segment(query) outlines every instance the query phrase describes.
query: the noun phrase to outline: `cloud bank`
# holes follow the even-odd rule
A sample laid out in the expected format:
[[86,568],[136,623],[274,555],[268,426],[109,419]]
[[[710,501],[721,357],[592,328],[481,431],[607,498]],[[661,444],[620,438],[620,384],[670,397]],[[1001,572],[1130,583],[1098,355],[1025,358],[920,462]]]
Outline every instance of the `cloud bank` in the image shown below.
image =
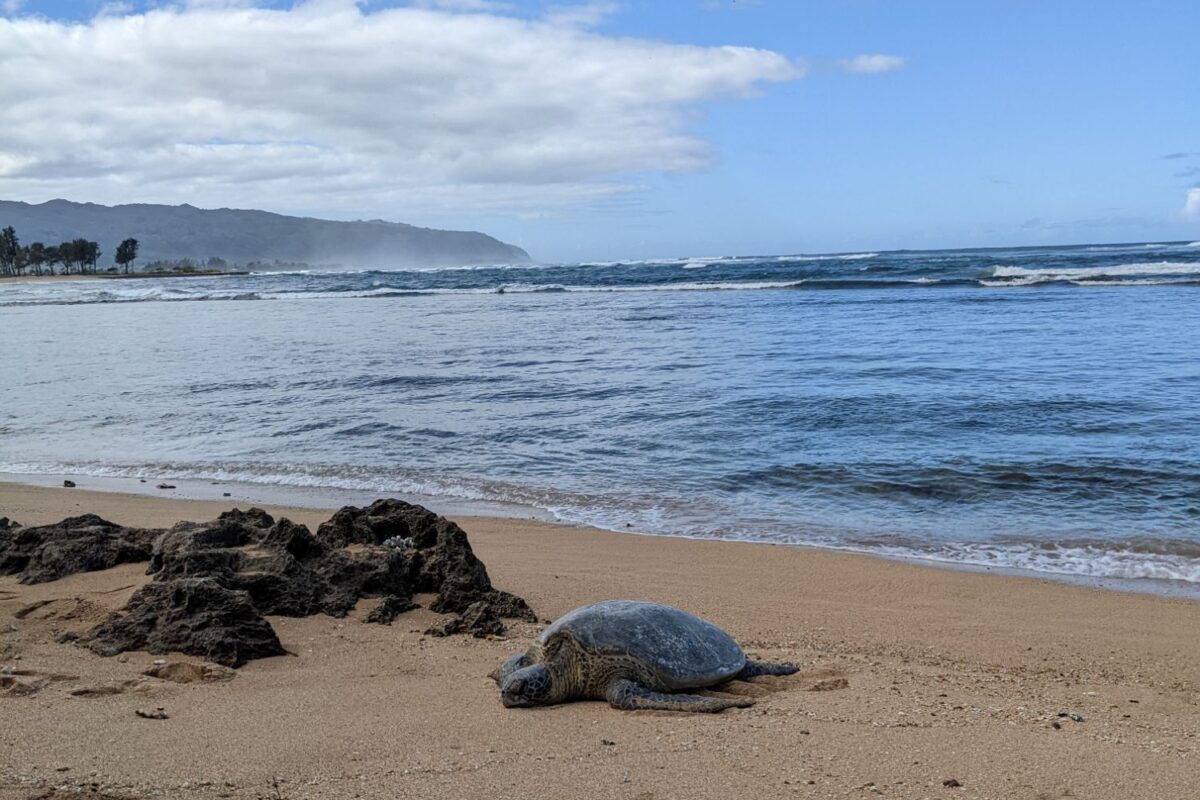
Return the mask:
[[135,14],[106,12],[81,25],[30,17],[0,19],[0,195],[19,200],[60,196],[106,202],[142,200],[297,209],[443,209],[518,213],[620,193],[637,183],[639,173],[681,172],[705,167],[715,159],[711,147],[688,129],[710,102],[751,97],[766,84],[799,79],[803,70],[779,53],[743,47],[701,47],[606,36],[588,28],[601,4],[532,21],[502,14],[503,3],[457,1],[369,12],[349,0],[312,0],[289,9],[254,8],[237,3],[202,3]]
[[907,62],[905,58],[897,56],[881,54],[863,54],[852,58],[839,60],[838,65],[844,71],[856,74],[877,74],[895,71],[904,67]]

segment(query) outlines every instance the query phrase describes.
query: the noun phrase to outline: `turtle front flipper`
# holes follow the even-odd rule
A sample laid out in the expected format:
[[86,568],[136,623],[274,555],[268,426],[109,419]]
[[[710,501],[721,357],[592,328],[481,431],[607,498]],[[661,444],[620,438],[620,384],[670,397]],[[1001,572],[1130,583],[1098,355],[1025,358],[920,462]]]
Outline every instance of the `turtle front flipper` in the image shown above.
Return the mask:
[[633,681],[626,679],[619,679],[611,682],[607,687],[606,698],[613,707],[622,710],[660,710],[705,713],[716,713],[732,707],[747,707],[753,705],[754,701],[748,698],[721,698],[682,694],[671,694],[655,692]]
[[759,676],[781,676],[794,674],[798,671],[798,667],[792,664],[751,660],[747,659],[743,668],[734,678],[744,680]]

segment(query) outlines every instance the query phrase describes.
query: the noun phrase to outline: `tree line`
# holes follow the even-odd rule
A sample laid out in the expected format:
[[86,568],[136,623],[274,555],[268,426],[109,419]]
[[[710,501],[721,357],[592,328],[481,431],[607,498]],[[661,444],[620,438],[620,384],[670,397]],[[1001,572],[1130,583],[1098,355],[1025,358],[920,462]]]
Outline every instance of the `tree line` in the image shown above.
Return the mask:
[[[7,276],[62,274],[95,274],[98,270],[98,262],[102,252],[97,242],[79,238],[48,246],[41,242],[34,242],[26,246],[22,246],[13,227],[9,226],[0,230],[0,275]],[[127,238],[118,246],[114,260],[128,274],[132,263],[137,257],[139,242],[133,238]]]

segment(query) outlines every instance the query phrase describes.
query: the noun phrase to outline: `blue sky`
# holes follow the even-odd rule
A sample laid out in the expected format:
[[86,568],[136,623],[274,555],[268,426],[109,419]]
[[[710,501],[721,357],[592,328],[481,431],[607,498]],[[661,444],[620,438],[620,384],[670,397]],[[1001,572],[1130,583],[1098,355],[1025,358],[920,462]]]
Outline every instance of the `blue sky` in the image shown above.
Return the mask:
[[[730,91],[708,91],[713,76],[642,101],[656,116],[635,128],[600,131],[614,150],[589,161],[577,152],[564,157],[563,175],[549,182],[537,176],[536,158],[523,156],[483,177],[476,170],[454,191],[441,191],[462,173],[431,168],[420,186],[412,176],[398,195],[330,174],[341,164],[352,174],[376,146],[313,166],[329,186],[311,197],[291,189],[265,194],[260,176],[205,182],[201,174],[174,181],[197,192],[197,205],[254,205],[288,213],[394,219],[430,226],[476,228],[522,245],[540,259],[565,261],[687,255],[777,253],[1200,238],[1200,200],[1185,214],[1189,188],[1200,187],[1200,2],[895,2],[863,0],[725,2],[630,0],[584,6],[591,18],[568,29],[597,47],[596,70],[616,69],[609,43],[635,40],[710,48],[732,45],[772,52],[777,59],[748,66]],[[42,201],[50,191],[99,202],[184,202],[150,178],[96,175],[122,158],[83,165],[50,155],[5,177],[3,155],[23,145],[0,140],[0,197]],[[496,4],[460,1],[423,3],[432,14],[541,21],[564,8],[536,1]],[[11,22],[37,17],[94,25],[101,2],[9,1]],[[651,62],[615,92],[612,108],[620,110],[623,97],[658,81]],[[890,71],[848,72],[846,61],[865,54],[895,57]],[[487,133],[494,141],[553,136],[553,130],[531,131],[506,123]],[[287,139],[328,152],[341,144],[300,126]],[[394,152],[393,178],[409,163],[432,164],[429,149]],[[487,145],[463,141],[451,157],[459,165],[471,152],[487,162]],[[387,8],[405,3],[362,3],[361,28]],[[644,151],[647,139],[671,134],[691,142]],[[681,49],[661,64],[666,82],[689,56]],[[103,12],[109,16],[139,15],[150,4],[133,3]],[[597,147],[572,131],[572,146],[587,154]],[[626,58],[655,61],[656,50],[634,50]],[[208,122],[206,143],[222,139],[219,124]],[[22,77],[2,62],[6,84]],[[520,84],[520,72],[496,80]],[[396,128],[422,124],[406,116]],[[539,83],[532,93],[558,90]],[[418,66],[436,70],[436,57]],[[329,0],[331,15],[345,4]]]

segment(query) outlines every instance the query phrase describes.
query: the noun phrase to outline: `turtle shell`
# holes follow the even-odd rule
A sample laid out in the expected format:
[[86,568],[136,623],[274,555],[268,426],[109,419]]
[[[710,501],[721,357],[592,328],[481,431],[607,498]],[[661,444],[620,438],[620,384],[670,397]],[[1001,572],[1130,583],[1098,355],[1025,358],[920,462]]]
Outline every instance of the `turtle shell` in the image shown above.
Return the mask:
[[742,670],[746,656],[731,636],[710,622],[674,607],[654,603],[624,600],[611,600],[577,608],[557,620],[539,636],[539,642],[545,642],[559,632],[566,632],[586,651],[600,655],[622,655],[632,657],[650,669],[668,691],[709,686],[729,679]]

